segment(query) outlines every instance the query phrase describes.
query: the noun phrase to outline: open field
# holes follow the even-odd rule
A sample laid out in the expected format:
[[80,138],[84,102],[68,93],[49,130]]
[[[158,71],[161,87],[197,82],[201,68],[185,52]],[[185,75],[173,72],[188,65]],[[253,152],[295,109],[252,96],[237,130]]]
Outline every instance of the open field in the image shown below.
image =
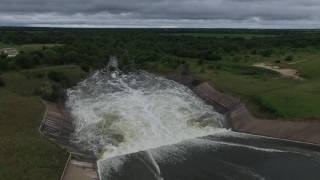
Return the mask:
[[17,45],[1,43],[0,41],[0,49],[3,48],[16,48],[20,51],[28,52],[37,50],[41,50],[44,47],[48,48],[52,47],[61,46],[61,44],[29,44]]
[[220,89],[228,93],[231,93],[240,96],[245,102],[247,101],[253,112],[257,115],[262,115],[266,113],[270,113],[274,116],[279,118],[294,119],[320,119],[320,94],[320,71],[316,68],[320,66],[320,56],[313,57],[312,59],[301,56],[302,59],[307,61],[292,65],[286,65],[286,66],[297,69],[305,79],[301,81],[288,78],[261,76],[255,76],[236,74],[231,71],[215,70],[216,71],[208,70],[204,73],[199,75],[203,78],[207,78]]
[[44,114],[45,108],[39,97],[34,95],[35,89],[39,88],[43,82],[48,80],[45,77],[39,78],[38,74],[45,74],[51,71],[58,71],[63,73],[75,82],[82,78],[83,73],[79,67],[70,65],[71,66],[58,66],[46,68],[38,68],[16,72],[8,72],[1,75],[0,76],[6,83],[6,87],[0,87],[0,170],[0,179],[33,180],[37,179],[58,180],[61,174],[68,155],[66,152],[40,135],[38,129]]
[[236,33],[175,33],[170,35],[183,36],[187,36],[200,37],[204,37],[211,38],[209,37],[222,38],[243,38],[248,39],[255,38],[270,37],[274,37],[277,35],[260,34],[254,34]]

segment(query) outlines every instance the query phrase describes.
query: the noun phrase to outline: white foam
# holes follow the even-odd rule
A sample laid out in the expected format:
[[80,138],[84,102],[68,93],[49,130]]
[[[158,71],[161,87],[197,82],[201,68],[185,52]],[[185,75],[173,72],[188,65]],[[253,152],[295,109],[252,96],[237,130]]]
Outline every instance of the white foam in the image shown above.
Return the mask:
[[75,140],[85,148],[101,154],[101,159],[105,159],[113,157],[180,142],[184,140],[209,135],[217,131],[220,127],[223,116],[214,111],[211,106],[206,105],[203,101],[196,97],[193,92],[184,86],[170,80],[152,75],[144,72],[125,75],[117,72],[117,76],[111,76],[103,71],[96,73],[73,89],[68,91],[68,97],[67,104],[75,120]]

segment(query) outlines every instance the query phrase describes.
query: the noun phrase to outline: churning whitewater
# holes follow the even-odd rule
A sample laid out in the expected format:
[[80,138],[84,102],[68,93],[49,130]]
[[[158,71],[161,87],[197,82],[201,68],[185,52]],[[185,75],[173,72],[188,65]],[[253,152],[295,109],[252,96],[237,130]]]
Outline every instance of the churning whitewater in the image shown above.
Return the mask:
[[185,140],[212,134],[221,130],[223,117],[222,115],[214,111],[212,107],[205,104],[202,100],[195,96],[190,89],[173,81],[144,72],[138,72],[126,74],[117,71],[109,74],[105,69],[97,72],[87,79],[77,85],[75,88],[68,90],[68,96],[67,105],[75,121],[75,130],[73,140],[75,142],[85,149],[93,152],[101,159],[106,159],[171,144],[174,144]]

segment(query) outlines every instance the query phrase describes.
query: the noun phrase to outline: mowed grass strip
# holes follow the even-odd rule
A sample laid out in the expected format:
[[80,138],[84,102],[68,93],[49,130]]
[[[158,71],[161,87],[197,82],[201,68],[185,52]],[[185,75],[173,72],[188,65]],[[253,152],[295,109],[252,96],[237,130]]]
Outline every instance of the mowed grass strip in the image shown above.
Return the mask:
[[0,91],[0,179],[25,180],[33,180],[40,179],[55,180],[59,179],[63,169],[63,166],[67,158],[67,153],[63,150],[40,135],[38,129],[44,113],[45,108],[38,97],[24,97],[6,90],[2,89]]

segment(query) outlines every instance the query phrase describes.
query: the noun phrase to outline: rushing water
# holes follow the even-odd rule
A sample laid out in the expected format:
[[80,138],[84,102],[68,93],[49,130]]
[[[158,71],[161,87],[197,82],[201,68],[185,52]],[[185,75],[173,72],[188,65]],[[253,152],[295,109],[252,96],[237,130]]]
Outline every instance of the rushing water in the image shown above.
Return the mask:
[[111,72],[106,69],[97,72],[74,88],[69,90],[67,104],[74,118],[75,130],[72,140],[85,150],[89,150],[96,154],[99,159],[98,163],[100,178],[104,180],[189,180],[200,179],[204,180],[215,179],[303,179],[318,180],[320,176],[318,170],[320,166],[320,155],[317,147],[243,134],[228,131],[222,127],[223,116],[194,95],[190,89],[173,81],[144,72],[124,74],[118,71]]
[[215,133],[220,129],[223,116],[213,110],[211,106],[206,105],[202,100],[195,96],[190,89],[173,81],[144,72],[125,74],[117,72],[110,73],[105,70],[97,72],[74,88],[68,91],[68,99],[67,104],[75,120],[75,126],[74,141],[79,144],[85,149],[93,151],[103,159],[131,153],[175,143],[188,139],[199,137]]

